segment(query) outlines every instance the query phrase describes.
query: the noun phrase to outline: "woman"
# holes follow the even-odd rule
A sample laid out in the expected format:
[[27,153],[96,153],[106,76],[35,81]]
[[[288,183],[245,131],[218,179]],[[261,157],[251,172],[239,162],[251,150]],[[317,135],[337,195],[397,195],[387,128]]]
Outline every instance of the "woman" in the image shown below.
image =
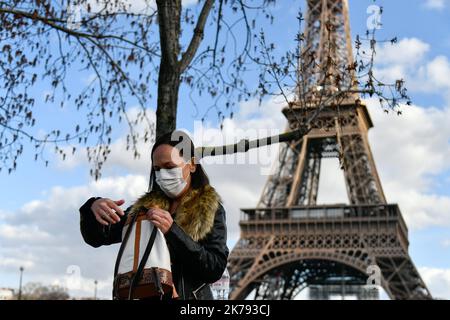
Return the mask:
[[[175,131],[163,136],[157,140],[151,151],[152,165],[149,191],[135,202],[135,208],[144,206],[148,208],[147,217],[164,235],[169,249],[172,267],[172,275],[175,288],[180,299],[214,299],[209,284],[220,279],[226,267],[229,250],[226,244],[227,234],[225,211],[221,203],[220,196],[210,184],[205,172],[194,156],[194,146],[190,138],[183,132]],[[125,212],[120,208],[124,200],[114,201],[110,199],[96,197],[88,200],[80,209],[80,222],[81,232],[85,242],[94,247],[122,242],[122,230],[127,216],[133,206],[129,207]]]

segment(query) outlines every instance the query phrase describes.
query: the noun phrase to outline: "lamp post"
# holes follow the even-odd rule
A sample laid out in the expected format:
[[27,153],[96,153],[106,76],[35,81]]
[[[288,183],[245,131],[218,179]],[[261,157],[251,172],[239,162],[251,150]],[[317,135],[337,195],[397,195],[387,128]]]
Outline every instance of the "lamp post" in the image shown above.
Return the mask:
[[22,279],[24,268],[22,265],[19,269],[20,271],[20,278],[19,289],[18,300],[21,300],[22,296]]
[[96,279],[94,282],[95,286],[94,293],[94,300],[97,300],[97,286],[98,282]]

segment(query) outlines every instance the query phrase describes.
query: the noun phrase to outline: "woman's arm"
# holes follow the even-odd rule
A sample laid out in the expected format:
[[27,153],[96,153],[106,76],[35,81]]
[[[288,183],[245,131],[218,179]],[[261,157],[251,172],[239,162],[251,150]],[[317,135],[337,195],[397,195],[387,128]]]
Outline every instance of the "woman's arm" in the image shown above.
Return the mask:
[[94,201],[101,199],[98,197],[91,198],[79,209],[80,213],[80,227],[81,233],[85,242],[90,245],[96,248],[103,245],[108,245],[121,242],[122,234],[122,230],[129,210],[127,209],[124,216],[120,217],[120,221],[114,224],[110,224],[107,226],[100,224],[96,219],[91,207]]
[[226,244],[227,238],[227,232],[225,211],[222,205],[220,204],[215,216],[213,228],[206,237],[198,242],[194,241],[181,227],[174,222],[168,231],[165,235],[167,241],[174,251],[177,258],[177,262],[183,264],[183,270],[188,269],[189,273],[194,274],[205,282],[212,283],[220,279],[226,267],[229,250]]

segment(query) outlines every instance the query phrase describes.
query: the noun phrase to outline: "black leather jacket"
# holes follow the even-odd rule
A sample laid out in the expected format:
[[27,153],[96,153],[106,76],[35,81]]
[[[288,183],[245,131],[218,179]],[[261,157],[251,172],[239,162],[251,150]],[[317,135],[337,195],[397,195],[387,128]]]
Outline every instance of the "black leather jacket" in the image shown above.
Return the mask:
[[[196,242],[174,221],[170,229],[165,235],[171,258],[172,266],[172,276],[177,291],[181,299],[193,300],[191,299],[206,300],[213,299],[212,291],[209,285],[220,279],[226,267],[229,250],[226,244],[227,234],[225,210],[220,203],[215,215],[214,224],[212,229],[205,238]],[[126,220],[126,217],[131,207],[125,211],[125,216],[121,218],[121,222],[107,226],[104,226],[97,222],[91,208],[92,204],[97,198],[90,198],[80,209],[80,225],[81,233],[85,242],[94,247],[99,247],[103,245],[108,245],[121,242],[122,234],[122,229]]]

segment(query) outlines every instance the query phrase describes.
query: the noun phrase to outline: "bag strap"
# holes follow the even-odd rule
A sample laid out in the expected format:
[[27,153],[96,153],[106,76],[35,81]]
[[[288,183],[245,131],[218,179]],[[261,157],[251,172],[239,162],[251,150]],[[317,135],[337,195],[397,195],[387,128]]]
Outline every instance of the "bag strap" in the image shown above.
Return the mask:
[[128,228],[126,233],[125,234],[123,239],[116,259],[114,271],[114,279],[115,279],[118,273],[119,265],[125,248],[126,244],[127,243],[133,227],[138,215],[139,214],[134,214]]
[[113,288],[113,298],[114,300],[118,296],[117,292],[118,288],[118,283],[116,283],[117,279],[116,280],[117,276],[119,267],[123,253],[129,238],[133,227],[137,219],[138,215],[138,213],[134,214],[131,220],[128,228],[122,240],[116,260],[114,269]]
[[[142,274],[144,268],[149,256],[155,240],[158,231],[157,227],[153,226],[152,234],[151,235],[142,258],[140,262],[137,270],[132,279],[129,290],[128,300],[131,300],[134,289],[140,278]],[[157,281],[156,278],[155,281]]]

